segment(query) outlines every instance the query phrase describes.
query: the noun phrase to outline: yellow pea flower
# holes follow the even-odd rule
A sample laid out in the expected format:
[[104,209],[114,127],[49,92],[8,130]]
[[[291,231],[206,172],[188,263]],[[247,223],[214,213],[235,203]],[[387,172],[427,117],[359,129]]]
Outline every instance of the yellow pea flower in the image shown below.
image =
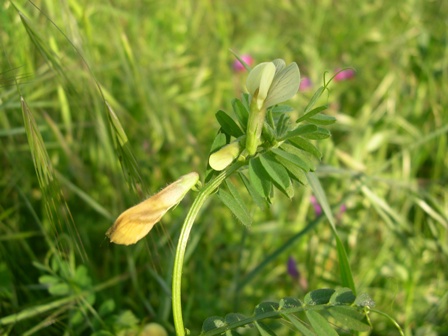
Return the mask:
[[117,219],[114,224],[106,233],[112,243],[127,245],[134,244],[145,236],[161,218],[165,213],[180,202],[191,188],[198,182],[199,176],[196,172],[192,172],[181,177],[176,181],[169,185],[158,193],[152,196],[146,200],[130,208],[122,213]]

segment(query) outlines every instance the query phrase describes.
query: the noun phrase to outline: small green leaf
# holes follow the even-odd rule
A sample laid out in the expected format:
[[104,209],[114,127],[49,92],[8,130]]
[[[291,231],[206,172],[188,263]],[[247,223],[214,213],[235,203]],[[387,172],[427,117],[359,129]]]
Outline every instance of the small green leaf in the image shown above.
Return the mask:
[[287,133],[285,137],[282,138],[282,140],[284,140],[296,137],[301,135],[308,134],[312,133],[317,131],[318,127],[316,125],[310,124],[306,124],[308,125],[301,125],[292,130]]
[[263,167],[258,157],[257,157],[249,161],[249,177],[251,184],[257,192],[269,202],[271,190],[272,186],[270,178]]
[[267,205],[265,200],[255,189],[252,185],[247,177],[242,173],[238,173],[245,186],[249,193],[252,199],[255,203],[260,209],[265,209]]
[[338,336],[337,332],[333,329],[329,322],[321,315],[316,311],[311,310],[307,310],[306,315],[310,323],[317,334],[319,336]]
[[315,161],[308,152],[302,150],[288,143],[284,143],[279,147],[282,149],[287,152],[296,156],[301,159],[305,163],[307,168],[306,171],[315,171],[316,169]]
[[307,336],[316,336],[316,333],[308,329],[308,327],[300,320],[294,315],[290,314],[289,314],[285,316],[294,326],[302,335]]
[[354,303],[356,306],[363,307],[369,307],[371,308],[375,306],[375,303],[373,299],[366,293],[360,293],[362,294],[358,295]]
[[243,135],[243,133],[239,127],[236,123],[228,114],[221,110],[219,110],[215,115],[215,116],[221,127],[225,133],[234,137],[237,138]]
[[88,271],[85,265],[81,265],[76,269],[74,277],[75,284],[76,283],[83,288],[87,288],[90,287],[92,282],[91,279],[88,274]]
[[282,138],[285,134],[289,128],[290,121],[289,117],[284,114],[281,114],[278,120],[276,125],[276,129],[277,137]]
[[[254,311],[255,315],[260,315],[265,313],[274,312],[278,311],[279,308],[279,304],[276,302],[263,302],[259,304],[258,304],[255,309]],[[274,317],[280,317],[278,315]]]
[[336,122],[336,118],[332,116],[330,116],[323,114],[318,114],[308,119],[308,122],[319,125],[330,125]]
[[333,294],[330,300],[330,304],[334,305],[351,304],[355,301],[356,297],[353,293],[351,289],[346,287],[344,287],[336,290]]
[[263,131],[262,135],[263,134],[264,139],[265,139],[270,142],[271,142],[276,139],[276,132],[268,123],[264,123]]
[[324,128],[322,128],[318,127],[316,131],[312,133],[303,134],[302,136],[309,139],[316,140],[320,140],[325,139],[331,137],[331,135],[330,131]]
[[135,316],[132,311],[128,310],[127,310],[123,312],[116,318],[116,324],[123,327],[133,327],[138,325],[139,321]]
[[231,324],[234,323],[239,322],[246,319],[247,318],[245,315],[238,313],[230,313],[225,316],[225,321],[227,324]]
[[98,314],[103,317],[107,316],[108,315],[114,311],[115,307],[115,303],[113,299],[107,299],[107,300],[103,302],[100,306],[98,310]]
[[227,325],[223,318],[219,316],[210,316],[212,317],[208,317],[203,323],[202,328],[202,332],[205,332],[213,330],[218,328],[223,327]]
[[261,322],[260,321],[256,321],[255,323],[256,327],[258,330],[261,336],[276,336],[276,335],[268,326]]
[[81,310],[74,310],[70,318],[69,322],[70,326],[74,327],[75,326],[79,325],[85,318],[84,315]]
[[289,175],[287,171],[273,156],[268,154],[260,155],[260,161],[263,167],[277,187],[290,198],[294,197],[294,192]]
[[58,296],[65,296],[69,294],[70,292],[70,288],[67,283],[57,283],[57,284],[50,286],[48,290],[51,295]]
[[271,152],[280,157],[288,161],[294,165],[298,167],[304,171],[310,171],[311,167],[308,164],[308,163],[303,160],[299,155],[293,154],[282,149],[278,148],[276,149],[272,149]]
[[322,156],[321,152],[310,142],[302,137],[298,136],[293,138],[288,139],[290,143],[296,147],[296,148],[300,149],[309,153],[315,157],[319,160],[321,160]]
[[287,169],[291,177],[301,184],[303,185],[307,185],[307,179],[305,171],[300,168],[296,165],[285,159],[281,157],[277,157],[276,159]]
[[305,109],[305,113],[303,116],[296,120],[296,123],[298,123],[308,119],[325,110],[328,108],[328,105],[322,105],[324,106],[320,106],[308,111],[306,110]]
[[276,114],[280,114],[282,115],[286,113],[288,113],[294,111],[294,108],[288,105],[278,105],[271,108],[272,113]]
[[349,329],[359,331],[368,331],[372,328],[369,325],[361,321],[365,318],[364,314],[363,314],[356,310],[356,308],[347,306],[337,306],[330,309],[329,308],[329,312],[335,319],[338,322],[343,326]]
[[218,196],[223,203],[227,206],[240,222],[247,227],[250,227],[252,223],[252,218],[251,218],[243,200],[240,195],[237,189],[229,182],[226,183],[231,193],[227,192],[221,188],[218,193]]
[[249,112],[248,108],[239,100],[235,98],[232,102],[232,107],[235,114],[242,129],[245,130],[247,127]]
[[294,308],[302,307],[302,302],[299,300],[293,297],[286,297],[282,299],[281,299],[279,303],[279,310],[283,309],[287,309]]
[[39,283],[47,285],[53,285],[58,283],[62,280],[61,279],[55,276],[45,275],[41,276],[38,278]]
[[216,136],[213,142],[209,153],[213,153],[214,152],[220,148],[227,144],[227,137],[224,133],[220,132],[216,135]]
[[305,114],[311,110],[324,91],[326,89],[322,86],[320,87],[319,87],[317,91],[313,94],[313,96],[308,104],[305,108],[304,112]]
[[322,289],[318,289],[307,293],[304,299],[305,304],[310,305],[316,305],[327,304],[330,300],[331,297],[335,291],[336,290],[328,288],[324,288]]

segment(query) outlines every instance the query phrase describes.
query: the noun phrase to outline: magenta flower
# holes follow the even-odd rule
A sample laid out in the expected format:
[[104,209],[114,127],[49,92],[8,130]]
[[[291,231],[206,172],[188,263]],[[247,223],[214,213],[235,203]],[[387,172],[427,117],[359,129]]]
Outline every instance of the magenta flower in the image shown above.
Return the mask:
[[312,83],[310,78],[306,77],[303,77],[300,83],[299,90],[301,91],[305,91],[311,88],[312,87]]
[[[233,70],[236,72],[241,72],[245,71],[245,68],[241,62],[237,59],[233,62]],[[250,66],[254,63],[254,59],[249,54],[245,54],[239,57],[246,63],[246,64]]]
[[313,194],[310,199],[310,201],[313,206],[316,216],[317,217],[321,215],[322,213],[322,209],[315,196]]
[[352,69],[343,69],[345,70],[336,69],[337,74],[335,75],[334,80],[337,81],[342,81],[352,79],[355,75],[355,71]]

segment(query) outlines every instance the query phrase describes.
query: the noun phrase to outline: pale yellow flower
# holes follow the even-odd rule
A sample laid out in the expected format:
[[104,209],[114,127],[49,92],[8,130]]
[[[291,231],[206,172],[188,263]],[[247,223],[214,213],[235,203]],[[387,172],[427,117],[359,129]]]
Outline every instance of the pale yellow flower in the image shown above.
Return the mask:
[[127,245],[134,244],[148,234],[148,233],[167,211],[179,203],[190,189],[198,182],[199,177],[196,171],[183,176],[153,196],[135,206],[130,208],[122,213],[117,219],[114,224],[106,233],[112,243]]
[[265,62],[258,65],[252,69],[247,78],[246,82],[246,86],[250,94],[257,99],[257,106],[259,110],[264,106],[266,108],[280,103],[290,99],[297,93],[300,83],[300,71],[295,61],[287,66],[282,59],[277,59],[271,62]]

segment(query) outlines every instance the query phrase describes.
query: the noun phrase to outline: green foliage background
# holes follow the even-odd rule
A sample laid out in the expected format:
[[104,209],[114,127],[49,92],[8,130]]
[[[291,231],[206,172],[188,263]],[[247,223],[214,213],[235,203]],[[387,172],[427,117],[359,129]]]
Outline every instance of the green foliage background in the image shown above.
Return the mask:
[[[59,335],[65,332],[86,333],[137,329],[149,321],[157,321],[172,331],[170,312],[170,273],[174,244],[192,195],[165,217],[142,243],[129,247],[109,245],[103,235],[119,213],[189,171],[205,172],[209,148],[219,126],[213,116],[218,109],[231,110],[231,98],[241,96],[246,74],[233,72],[230,48],[240,54],[249,53],[258,63],[280,57],[298,63],[303,76],[310,77],[316,90],[326,70],[332,75],[337,68],[353,67],[357,73],[353,79],[330,84],[329,113],[337,118],[330,139],[319,144],[324,156],[318,173],[336,215],[342,203],[348,209],[339,217],[338,228],[345,243],[359,292],[367,291],[376,303],[376,308],[393,316],[408,335],[440,335],[447,334],[448,294],[448,203],[447,144],[448,68],[447,1],[295,1],[291,0],[237,1],[35,1],[36,7],[27,1],[5,1],[0,6],[0,139],[1,143],[0,210],[0,331],[4,333]],[[315,228],[274,258],[268,257],[315,218],[308,188],[301,187],[292,201],[279,194],[271,208],[263,212],[253,207],[253,228],[246,230],[216,198],[206,206],[192,234],[184,276],[184,311],[186,324],[196,335],[206,317],[236,311],[249,314],[260,301],[288,296],[303,297],[307,290],[338,286],[337,258],[329,224],[321,218]],[[116,153],[107,110],[97,82],[129,138],[120,157]],[[372,315],[373,335],[395,335],[396,329],[381,315]],[[307,284],[298,285],[286,272],[287,257],[294,257]],[[290,102],[297,109],[292,118],[298,117],[312,95],[313,90],[301,92]],[[120,160],[134,169],[122,171]],[[279,335],[288,335],[287,328],[279,329]],[[41,170],[37,176],[32,157]]]

